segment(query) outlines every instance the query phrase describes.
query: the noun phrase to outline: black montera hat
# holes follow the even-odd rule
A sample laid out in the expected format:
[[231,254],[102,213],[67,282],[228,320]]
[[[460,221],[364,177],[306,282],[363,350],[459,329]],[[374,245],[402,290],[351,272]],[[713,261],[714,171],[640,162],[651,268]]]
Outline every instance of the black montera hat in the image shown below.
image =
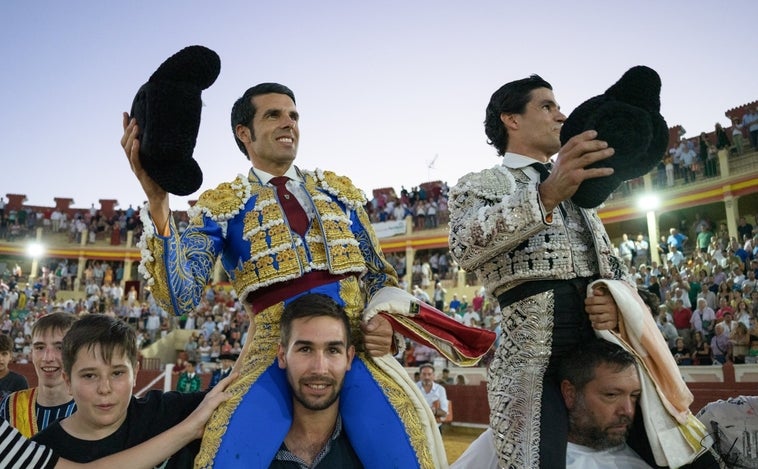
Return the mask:
[[167,192],[179,195],[188,195],[196,191],[202,183],[202,171],[192,156],[198,133],[202,107],[201,92],[212,85],[220,72],[220,57],[213,51],[203,46],[195,45],[183,49],[167,59],[138,91],[134,99],[130,113],[136,120],[139,127],[140,153],[140,162],[150,177]]
[[630,69],[612,86],[603,94],[589,99],[577,107],[565,121],[561,130],[561,145],[565,144],[570,138],[592,128],[598,132],[597,138],[607,142],[615,151],[614,155],[588,167],[614,167],[614,173],[610,176],[585,180],[571,199],[578,205],[585,208],[598,207],[624,181],[642,176],[655,167],[664,157],[668,142],[668,127],[660,112],[660,101],[661,81],[657,72],[647,66],[635,66]]

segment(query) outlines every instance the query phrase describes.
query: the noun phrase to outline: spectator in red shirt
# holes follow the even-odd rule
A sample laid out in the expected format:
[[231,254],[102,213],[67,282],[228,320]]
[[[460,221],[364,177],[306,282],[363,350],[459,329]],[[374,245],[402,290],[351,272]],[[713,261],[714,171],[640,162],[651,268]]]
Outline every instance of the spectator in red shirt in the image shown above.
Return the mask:
[[481,314],[482,310],[484,301],[484,297],[483,296],[480,292],[476,292],[474,297],[472,300],[472,306],[474,311]]
[[684,343],[686,347],[690,347],[692,340],[692,335],[690,326],[690,322],[692,311],[688,308],[684,307],[681,299],[677,299],[672,312],[674,325],[675,326],[680,337],[684,338]]
[[729,303],[728,299],[725,297],[721,297],[720,301],[719,308],[716,312],[716,319],[719,320],[723,319],[725,313],[733,314],[733,309]]

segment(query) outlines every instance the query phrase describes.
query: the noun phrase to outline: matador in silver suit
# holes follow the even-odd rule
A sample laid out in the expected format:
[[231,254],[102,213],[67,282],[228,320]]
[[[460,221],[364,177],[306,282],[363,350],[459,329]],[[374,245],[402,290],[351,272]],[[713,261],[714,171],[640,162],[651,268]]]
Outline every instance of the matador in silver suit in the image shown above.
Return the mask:
[[[462,268],[476,272],[489,293],[497,298],[502,310],[502,336],[488,375],[488,395],[491,412],[490,421],[499,466],[508,468],[565,467],[565,451],[568,425],[564,404],[552,374],[556,359],[580,342],[594,335],[593,329],[614,329],[617,324],[616,305],[606,292],[598,291],[586,298],[587,284],[596,279],[622,279],[626,274],[623,263],[612,254],[609,238],[596,212],[576,206],[569,199],[583,179],[607,175],[609,169],[586,169],[587,165],[611,155],[613,151],[591,131],[578,135],[561,148],[559,135],[564,116],[560,111],[549,84],[537,76],[503,85],[493,96],[487,109],[486,131],[491,143],[503,157],[502,165],[464,176],[450,192],[450,245],[452,254]],[[560,150],[552,170],[543,166]]]

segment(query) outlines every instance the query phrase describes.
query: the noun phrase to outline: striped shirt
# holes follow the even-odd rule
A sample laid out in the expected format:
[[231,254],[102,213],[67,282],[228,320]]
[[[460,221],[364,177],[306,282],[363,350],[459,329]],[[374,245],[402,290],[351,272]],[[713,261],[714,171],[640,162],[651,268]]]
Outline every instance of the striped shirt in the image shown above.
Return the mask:
[[33,442],[26,439],[14,428],[7,421],[0,421],[0,467],[7,469],[49,469],[54,468],[59,458],[50,449]]
[[47,407],[43,406],[37,403],[36,405],[37,423],[40,431],[48,427],[52,423],[56,421],[67,417],[74,413],[76,409],[75,401],[73,399],[65,404],[57,405],[59,406]]
[[[76,408],[74,399],[66,403],[56,406],[49,407],[41,405],[35,401],[35,411],[37,427],[38,431],[42,431],[52,423],[60,419],[66,418],[75,412]],[[0,405],[0,419],[11,422],[11,411],[9,401],[10,396],[6,396]]]

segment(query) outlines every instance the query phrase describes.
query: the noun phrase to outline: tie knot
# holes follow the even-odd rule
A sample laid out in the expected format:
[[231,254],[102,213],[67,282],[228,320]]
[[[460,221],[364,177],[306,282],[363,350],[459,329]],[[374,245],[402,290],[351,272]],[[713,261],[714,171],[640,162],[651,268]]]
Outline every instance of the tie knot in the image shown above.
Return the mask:
[[537,170],[540,175],[540,182],[545,181],[549,175],[553,164],[549,162],[544,164],[539,162],[530,164],[530,166]]
[[287,180],[288,182],[290,178],[285,176],[278,176],[280,177],[275,177],[270,180],[271,184],[277,187],[286,187]]

